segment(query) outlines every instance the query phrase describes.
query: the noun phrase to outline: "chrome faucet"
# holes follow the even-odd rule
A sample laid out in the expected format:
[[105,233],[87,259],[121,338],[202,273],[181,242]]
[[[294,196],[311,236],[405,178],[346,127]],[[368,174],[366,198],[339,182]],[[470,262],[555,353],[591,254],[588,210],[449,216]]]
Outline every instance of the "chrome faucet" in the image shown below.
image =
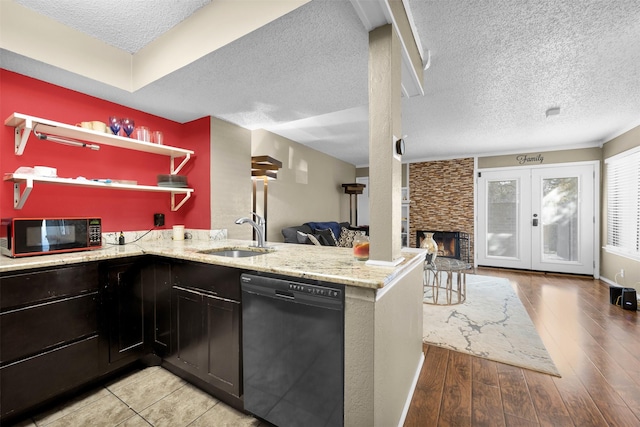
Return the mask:
[[255,217],[257,222],[254,222],[252,219],[245,217],[240,218],[235,221],[236,224],[241,224],[248,223],[255,229],[257,237],[257,247],[261,248],[265,248],[265,231],[266,223],[265,219],[254,212],[250,213]]

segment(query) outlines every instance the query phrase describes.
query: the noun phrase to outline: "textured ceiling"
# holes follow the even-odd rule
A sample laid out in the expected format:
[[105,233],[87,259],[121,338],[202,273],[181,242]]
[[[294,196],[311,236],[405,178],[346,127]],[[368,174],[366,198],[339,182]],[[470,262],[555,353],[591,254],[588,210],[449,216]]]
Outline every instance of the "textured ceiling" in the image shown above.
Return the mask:
[[14,0],[15,2],[35,11],[46,15],[59,22],[127,52],[134,53],[191,15],[203,6],[209,4],[212,0],[143,0]]
[[[640,4],[637,0],[525,1],[498,0],[453,2],[410,0],[416,26],[423,42],[431,51],[432,66],[426,72],[426,93],[424,99],[407,99],[403,105],[403,131],[411,136],[409,141],[418,143],[416,156],[424,156],[509,151],[533,151],[600,142],[632,124],[640,125]],[[561,107],[561,115],[546,119],[544,111],[555,106]]]
[[[549,150],[596,145],[640,122],[640,5],[637,0],[528,1],[498,0],[437,1],[407,0],[422,46],[431,52],[431,65],[425,72],[425,96],[403,99],[403,132],[406,136],[407,150],[403,162],[476,155]],[[184,123],[209,114],[251,129],[265,128],[356,165],[368,165],[367,79],[368,35],[349,0],[315,0],[131,94],[4,50],[0,52],[2,67]],[[112,44],[139,38],[103,16],[100,27],[118,37],[97,36]],[[183,2],[138,1],[134,5],[173,5],[172,10],[182,8]],[[176,23],[207,2],[194,0],[186,11],[172,22]],[[561,107],[561,115],[546,119],[544,112],[551,107]],[[163,31],[154,26],[150,40],[125,49],[133,52]],[[76,5],[84,2],[65,0]],[[43,0],[41,4],[58,4]]]

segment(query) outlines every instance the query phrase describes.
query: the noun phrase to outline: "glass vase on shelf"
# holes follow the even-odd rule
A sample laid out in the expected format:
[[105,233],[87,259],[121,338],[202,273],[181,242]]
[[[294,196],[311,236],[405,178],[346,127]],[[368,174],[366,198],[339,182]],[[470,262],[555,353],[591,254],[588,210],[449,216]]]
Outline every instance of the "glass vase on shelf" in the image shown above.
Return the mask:
[[437,257],[438,247],[436,242],[433,237],[434,233],[425,233],[425,237],[421,244],[421,248],[427,250],[426,259],[426,263],[431,266],[435,267],[435,261]]

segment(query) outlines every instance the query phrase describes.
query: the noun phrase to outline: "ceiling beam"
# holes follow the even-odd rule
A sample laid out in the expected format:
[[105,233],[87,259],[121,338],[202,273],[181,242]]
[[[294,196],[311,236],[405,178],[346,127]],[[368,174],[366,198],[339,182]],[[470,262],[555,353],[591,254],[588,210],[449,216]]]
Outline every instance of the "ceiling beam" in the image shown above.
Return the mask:
[[131,80],[131,66],[132,56],[128,53],[62,24],[12,1],[0,1],[0,47],[6,50],[64,70],[78,74],[123,90],[132,91]]
[[392,24],[398,35],[401,45],[402,60],[401,64],[402,78],[402,92],[405,97],[424,95],[424,68],[429,62],[428,52],[421,52],[421,45],[413,24],[410,19],[411,14],[406,3],[402,0],[350,0],[360,18],[367,32],[386,24]]
[[12,1],[0,1],[0,48],[59,68],[126,91],[133,92],[183,67],[306,4],[311,0],[216,0],[205,6],[134,54],[121,50]]

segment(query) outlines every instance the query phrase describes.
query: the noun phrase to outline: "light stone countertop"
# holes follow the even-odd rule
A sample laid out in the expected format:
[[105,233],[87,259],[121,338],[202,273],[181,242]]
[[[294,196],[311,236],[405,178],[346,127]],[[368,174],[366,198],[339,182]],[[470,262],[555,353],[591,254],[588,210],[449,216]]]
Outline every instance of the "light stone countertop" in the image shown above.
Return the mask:
[[353,286],[374,289],[382,288],[424,257],[424,251],[415,249],[403,250],[402,255],[405,259],[401,264],[395,267],[365,265],[365,263],[354,259],[351,248],[346,248],[267,242],[267,246],[273,249],[271,252],[253,257],[235,258],[198,253],[203,250],[223,248],[245,248],[256,243],[251,241],[227,239],[221,240],[195,240],[175,241],[162,239],[130,243],[123,246],[105,244],[102,249],[68,253],[27,257],[13,259],[5,256],[0,256],[0,273],[69,264],[113,259],[143,255],[153,255],[225,266],[248,270],[280,274],[293,277],[313,279]]

